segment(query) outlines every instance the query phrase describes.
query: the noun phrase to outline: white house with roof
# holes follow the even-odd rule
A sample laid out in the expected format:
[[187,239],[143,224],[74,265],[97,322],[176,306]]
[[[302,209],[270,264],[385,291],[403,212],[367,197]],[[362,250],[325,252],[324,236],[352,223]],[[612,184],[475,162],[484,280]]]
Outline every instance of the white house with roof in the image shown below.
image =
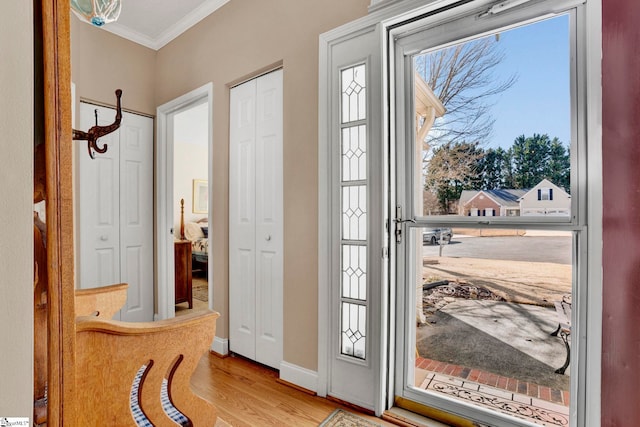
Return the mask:
[[547,179],[544,179],[519,199],[521,216],[571,216],[571,196],[564,190]]

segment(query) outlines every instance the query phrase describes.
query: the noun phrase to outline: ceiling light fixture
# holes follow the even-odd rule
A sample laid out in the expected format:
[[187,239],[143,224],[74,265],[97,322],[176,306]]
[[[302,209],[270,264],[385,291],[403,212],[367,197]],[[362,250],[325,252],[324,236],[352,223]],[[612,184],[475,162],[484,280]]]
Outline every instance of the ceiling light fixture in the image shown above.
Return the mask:
[[120,15],[121,7],[121,0],[70,0],[71,9],[79,18],[88,22],[95,26],[100,27],[108,23],[116,21]]

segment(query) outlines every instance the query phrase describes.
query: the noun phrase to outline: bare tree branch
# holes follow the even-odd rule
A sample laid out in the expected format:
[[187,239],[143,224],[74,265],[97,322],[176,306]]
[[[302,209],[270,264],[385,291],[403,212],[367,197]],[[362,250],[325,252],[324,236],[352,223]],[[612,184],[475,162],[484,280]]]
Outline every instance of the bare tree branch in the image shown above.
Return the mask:
[[494,36],[480,39],[460,44],[421,55],[416,58],[415,67],[446,108],[446,114],[436,120],[426,140],[428,146],[434,148],[444,143],[454,143],[466,141],[475,141],[481,144],[490,136],[495,121],[490,112],[492,106],[490,98],[507,90],[517,81],[515,74],[502,81],[495,75],[495,69],[504,59],[504,53],[498,46]]

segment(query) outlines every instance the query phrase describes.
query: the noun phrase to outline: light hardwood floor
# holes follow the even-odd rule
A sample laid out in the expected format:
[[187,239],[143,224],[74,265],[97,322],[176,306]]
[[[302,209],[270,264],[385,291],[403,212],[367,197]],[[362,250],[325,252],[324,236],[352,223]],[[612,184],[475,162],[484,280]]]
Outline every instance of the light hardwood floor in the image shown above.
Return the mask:
[[[317,426],[338,407],[356,412],[334,401],[311,395],[279,382],[277,371],[236,356],[224,358],[211,354],[205,354],[194,373],[191,382],[195,392],[215,405],[218,410],[218,416],[232,426]],[[395,425],[381,419],[365,415],[359,414],[384,426]]]

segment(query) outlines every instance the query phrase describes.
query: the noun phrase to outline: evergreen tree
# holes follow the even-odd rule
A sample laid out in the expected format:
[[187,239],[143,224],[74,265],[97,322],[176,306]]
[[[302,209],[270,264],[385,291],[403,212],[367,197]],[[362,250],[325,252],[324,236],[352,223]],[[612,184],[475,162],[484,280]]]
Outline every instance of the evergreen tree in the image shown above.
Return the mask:
[[570,151],[560,142],[558,138],[553,138],[550,144],[550,157],[547,165],[546,176],[550,181],[562,188],[566,191],[570,193]]
[[494,189],[507,188],[506,185],[511,168],[510,167],[510,163],[509,152],[504,150],[501,146],[496,149],[490,148],[485,151],[478,168],[480,177],[480,189]]
[[569,152],[557,138],[551,140],[548,135],[535,134],[530,137],[520,136],[516,138],[510,150],[513,170],[513,188],[519,188],[523,189],[532,188],[545,178],[568,191],[570,175],[570,163]]
[[503,165],[503,172],[502,170],[503,178],[503,188],[508,189],[512,189],[516,188],[515,179],[515,175],[513,163],[513,150],[511,146],[509,149],[505,151],[505,155]]

